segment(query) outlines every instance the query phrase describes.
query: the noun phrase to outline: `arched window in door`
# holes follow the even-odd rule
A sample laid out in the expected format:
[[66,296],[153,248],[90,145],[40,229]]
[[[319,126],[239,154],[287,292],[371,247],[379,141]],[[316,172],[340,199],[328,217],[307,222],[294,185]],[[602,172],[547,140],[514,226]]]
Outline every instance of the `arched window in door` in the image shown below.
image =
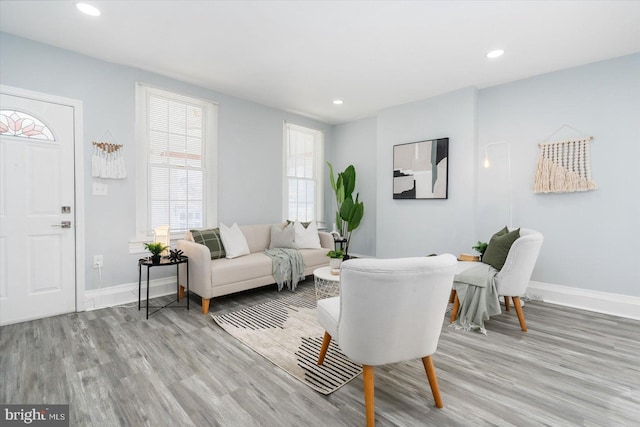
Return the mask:
[[24,112],[13,110],[0,110],[0,135],[10,136],[51,141],[55,141],[53,134],[49,127],[36,117]]

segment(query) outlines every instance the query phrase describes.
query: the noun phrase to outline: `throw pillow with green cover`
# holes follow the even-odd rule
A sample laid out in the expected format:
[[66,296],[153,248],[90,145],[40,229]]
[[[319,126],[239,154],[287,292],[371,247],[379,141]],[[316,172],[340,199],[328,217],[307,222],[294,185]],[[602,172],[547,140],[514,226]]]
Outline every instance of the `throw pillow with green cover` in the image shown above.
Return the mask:
[[494,234],[491,238],[484,254],[482,258],[482,262],[490,265],[499,271],[503,267],[510,249],[513,244],[520,236],[520,230],[519,228],[509,232],[506,226],[503,229]]
[[208,247],[211,255],[211,259],[225,258],[226,254],[221,238],[219,228],[214,228],[212,229],[190,230],[191,233],[195,242],[202,244]]

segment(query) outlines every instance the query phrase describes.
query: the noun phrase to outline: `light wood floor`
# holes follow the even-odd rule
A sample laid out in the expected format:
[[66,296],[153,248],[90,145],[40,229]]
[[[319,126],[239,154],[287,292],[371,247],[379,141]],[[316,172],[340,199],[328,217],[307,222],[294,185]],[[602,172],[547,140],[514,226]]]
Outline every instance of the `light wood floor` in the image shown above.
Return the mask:
[[[193,297],[191,310],[165,308],[147,321],[137,307],[119,307],[59,316],[0,328],[0,403],[70,403],[71,426],[364,426],[363,384],[360,377],[327,397],[313,391],[231,337],[200,311],[199,301]],[[533,301],[524,307],[529,332],[521,333],[515,312],[498,315],[486,323],[488,336],[453,330],[443,322],[443,330],[434,360],[444,404],[441,410],[435,408],[421,360],[375,368],[376,425],[382,426],[637,426],[640,419],[640,322]],[[210,308],[213,314],[232,311],[279,296],[273,286],[213,300]],[[313,286],[309,280],[301,286]]]

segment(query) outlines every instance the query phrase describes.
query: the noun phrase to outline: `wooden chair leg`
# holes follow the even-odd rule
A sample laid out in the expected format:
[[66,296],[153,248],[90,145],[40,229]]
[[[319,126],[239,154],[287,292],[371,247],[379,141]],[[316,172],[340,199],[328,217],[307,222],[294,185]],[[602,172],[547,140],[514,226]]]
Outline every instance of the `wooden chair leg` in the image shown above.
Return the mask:
[[425,356],[422,360],[427,376],[432,392],[437,408],[443,408],[443,404],[439,389],[437,378],[433,361],[431,356]]
[[208,299],[202,298],[202,314],[205,315],[208,313],[209,309],[209,307],[210,299]]
[[319,356],[317,363],[318,365],[322,365],[328,349],[331,339],[331,337],[329,333],[325,331],[321,348]]
[[178,299],[178,300],[182,300],[180,299],[184,298],[185,287],[181,285],[179,286]]
[[510,310],[509,296],[504,296],[505,308],[505,309],[508,313]]
[[454,289],[452,289],[450,293],[449,301],[448,301],[449,303],[453,303],[456,295],[456,290]]
[[363,365],[364,392],[365,396],[366,425],[368,427],[375,427],[375,415],[374,392],[374,370],[373,366]]
[[520,298],[515,296],[513,297],[512,298],[514,307],[518,316],[521,328],[523,332],[527,332],[527,328],[525,320],[524,315],[520,302]]
[[460,306],[460,302],[457,293],[454,296],[454,304],[451,312],[450,323],[453,323],[456,319]]

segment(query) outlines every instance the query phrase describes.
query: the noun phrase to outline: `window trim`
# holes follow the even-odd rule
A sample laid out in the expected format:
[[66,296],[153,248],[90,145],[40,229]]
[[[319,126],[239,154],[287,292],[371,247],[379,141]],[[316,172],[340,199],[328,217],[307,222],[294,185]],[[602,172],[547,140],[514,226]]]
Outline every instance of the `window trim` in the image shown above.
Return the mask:
[[315,215],[314,219],[319,229],[324,229],[326,226],[324,218],[324,178],[325,174],[324,169],[324,142],[325,136],[323,131],[316,129],[283,121],[283,156],[282,179],[282,221],[291,220],[288,216],[289,207],[288,204],[288,174],[287,176],[288,131],[290,129],[314,134],[314,170],[315,198],[314,202],[315,206]]
[[[150,229],[149,200],[148,188],[149,180],[149,143],[146,132],[147,122],[147,94],[150,93],[188,103],[200,105],[206,112],[204,148],[204,165],[203,190],[205,210],[204,227],[212,227],[217,224],[218,218],[218,189],[217,166],[218,126],[218,104],[212,101],[165,90],[142,83],[136,81],[135,90],[135,105],[136,175],[136,234],[130,243],[130,253],[137,253],[144,252],[143,243],[153,239],[153,235]],[[184,238],[183,232],[172,232],[172,240]]]

